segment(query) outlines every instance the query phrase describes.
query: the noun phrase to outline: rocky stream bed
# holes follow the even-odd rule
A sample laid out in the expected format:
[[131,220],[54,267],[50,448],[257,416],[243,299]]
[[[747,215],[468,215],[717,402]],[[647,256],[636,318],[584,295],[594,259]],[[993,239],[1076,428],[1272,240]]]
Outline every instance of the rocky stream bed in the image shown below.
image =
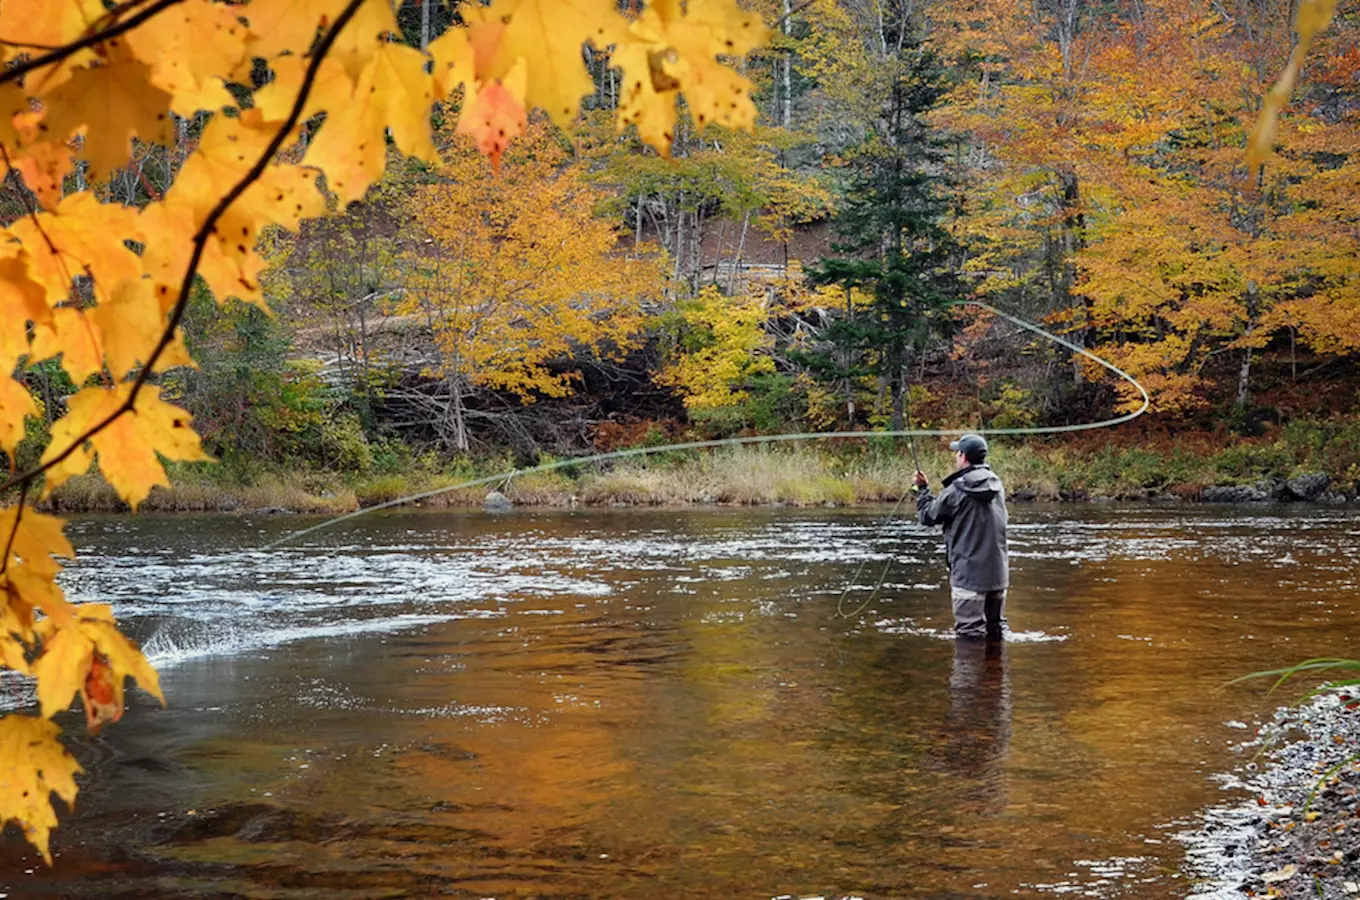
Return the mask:
[[1245,897],[1272,897],[1293,899],[1360,897],[1360,766],[1356,763],[1360,741],[1360,710],[1351,694],[1328,693],[1303,706],[1279,710],[1272,721],[1260,726],[1255,737],[1238,746],[1244,760],[1237,774],[1224,777],[1224,788],[1247,792],[1243,802],[1209,809],[1197,830],[1183,834],[1190,873],[1200,881],[1190,897],[1217,900]]

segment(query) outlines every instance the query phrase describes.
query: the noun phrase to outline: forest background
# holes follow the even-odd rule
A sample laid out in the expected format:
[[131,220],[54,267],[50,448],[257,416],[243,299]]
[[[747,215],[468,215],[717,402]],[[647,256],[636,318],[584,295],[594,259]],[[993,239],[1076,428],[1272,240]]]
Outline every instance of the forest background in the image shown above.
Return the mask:
[[[163,392],[190,411],[216,466],[180,462],[143,508],[343,510],[546,459],[691,438],[895,427],[1007,427],[1087,422],[1133,409],[1138,398],[1081,358],[951,302],[973,297],[1046,326],[1124,368],[1148,386],[1152,409],[1134,424],[1084,440],[1003,442],[996,461],[1020,497],[1201,497],[1206,488],[1326,472],[1336,496],[1354,495],[1360,475],[1360,426],[1355,419],[1359,319],[1360,3],[1344,0],[1307,61],[1270,159],[1248,166],[1245,151],[1266,94],[1292,51],[1295,3],[1268,0],[754,0],[776,37],[744,63],[760,114],[753,135],[680,118],[666,159],[611,121],[630,95],[606,52],[584,50],[595,88],[569,133],[541,117],[494,162],[449,122],[439,132],[439,164],[405,158],[391,145],[386,176],[342,214],[264,237],[266,314],[259,306],[217,302],[202,284],[183,325],[197,367],[165,374]],[[833,503],[893,499],[908,487],[911,467],[898,445],[848,442],[794,451],[662,456],[651,463],[516,479],[506,492],[524,503],[780,502]],[[161,195],[199,136],[204,119],[181,119],[173,146],[145,145],[107,190],[132,206]],[[55,360],[19,373],[43,414],[15,455],[21,468],[41,456],[47,429],[77,388]],[[462,15],[460,3],[402,0],[396,11],[408,43],[425,47]],[[95,474],[69,480],[46,501],[59,509],[116,508],[122,501]],[[0,198],[7,219],[23,214],[22,191],[11,178]]]

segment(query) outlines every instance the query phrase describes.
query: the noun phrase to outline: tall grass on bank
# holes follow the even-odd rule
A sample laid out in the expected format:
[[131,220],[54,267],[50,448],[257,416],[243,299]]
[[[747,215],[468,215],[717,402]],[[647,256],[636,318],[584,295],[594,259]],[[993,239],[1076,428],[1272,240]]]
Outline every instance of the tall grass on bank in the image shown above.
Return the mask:
[[[810,506],[893,503],[911,488],[914,465],[906,444],[883,440],[726,448],[709,452],[672,451],[646,457],[512,476],[499,488],[518,505],[547,507],[596,506],[770,505]],[[1360,425],[1327,424],[1283,428],[1269,439],[1227,441],[1204,433],[1112,443],[1109,435],[1037,441],[994,440],[990,460],[1013,498],[1046,501],[1089,498],[1198,500],[1209,485],[1258,484],[1307,472],[1327,472],[1333,491],[1353,495],[1360,472]],[[508,471],[513,466],[507,457],[447,463],[428,455],[408,458],[379,472],[351,473],[264,468],[260,465],[180,466],[172,469],[173,488],[153,490],[144,508],[162,511],[227,511],[271,508],[295,512],[330,514],[346,512]],[[97,476],[83,476],[56,489],[47,505],[66,512],[122,509],[113,491]],[[953,457],[942,439],[916,442],[921,463],[935,485],[953,468]],[[424,506],[480,506],[489,487],[459,489],[419,502]]]

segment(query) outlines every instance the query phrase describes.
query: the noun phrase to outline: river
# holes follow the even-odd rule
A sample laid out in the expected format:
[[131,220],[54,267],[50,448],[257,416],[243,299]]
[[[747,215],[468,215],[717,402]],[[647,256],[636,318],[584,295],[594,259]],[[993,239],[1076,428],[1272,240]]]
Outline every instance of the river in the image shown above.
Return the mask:
[[[1260,684],[1223,687],[1234,676],[1352,647],[1360,636],[1360,514],[1342,509],[1016,505],[1013,509],[1010,620],[1017,637],[997,654],[951,641],[940,537],[878,510],[519,511],[508,514],[412,511],[369,516],[269,552],[257,548],[309,521],[232,516],[83,518],[71,528],[80,556],[63,577],[74,600],[111,603],[160,668],[168,709],[133,691],[125,720],[92,739],[73,713],[63,721],[87,774],[75,812],[63,815],[49,871],[10,829],[0,847],[0,894],[14,898],[541,898],[1008,897],[1018,895],[1182,897],[1191,889],[1176,834],[1225,795],[1214,776],[1244,762],[1231,748],[1273,704]],[[847,606],[859,605],[891,556],[884,588],[859,616],[837,618],[837,599],[867,560]]]

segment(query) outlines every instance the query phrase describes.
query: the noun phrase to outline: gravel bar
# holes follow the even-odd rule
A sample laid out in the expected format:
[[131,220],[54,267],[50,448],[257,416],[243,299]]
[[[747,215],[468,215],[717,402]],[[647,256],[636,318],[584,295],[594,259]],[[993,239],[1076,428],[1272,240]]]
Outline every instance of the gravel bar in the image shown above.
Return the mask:
[[[1247,897],[1274,897],[1301,900],[1360,898],[1360,766],[1353,758],[1360,750],[1360,712],[1351,693],[1330,692],[1297,707],[1283,708],[1236,750],[1245,758],[1237,773],[1221,777],[1225,790],[1244,791],[1246,799],[1206,810],[1195,828],[1177,836],[1187,849],[1186,869],[1195,884],[1189,896],[1198,900],[1224,900]],[[1335,769],[1312,799],[1321,777]]]

